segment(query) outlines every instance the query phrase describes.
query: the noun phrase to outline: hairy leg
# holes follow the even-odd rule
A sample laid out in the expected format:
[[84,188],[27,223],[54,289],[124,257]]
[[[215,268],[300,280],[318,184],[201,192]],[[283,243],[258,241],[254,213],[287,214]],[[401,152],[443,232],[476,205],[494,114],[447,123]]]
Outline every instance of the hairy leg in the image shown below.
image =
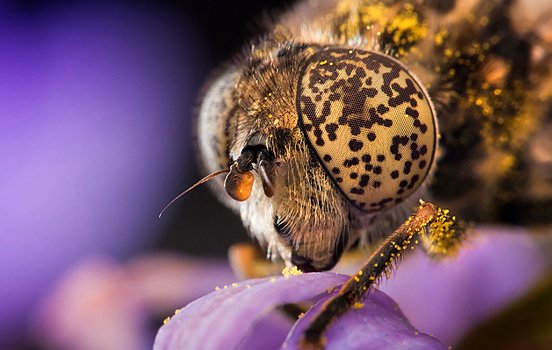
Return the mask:
[[421,202],[417,212],[398,228],[374,251],[365,265],[343,285],[339,293],[326,302],[322,310],[311,322],[304,335],[301,345],[303,349],[324,349],[324,343],[323,334],[332,322],[352,308],[361,303],[369,288],[385,274],[389,273],[406,252],[412,250],[421,242],[429,255],[436,256],[446,256],[454,252],[458,246],[464,234],[463,228],[455,222],[455,218],[448,215],[448,211],[440,209],[434,204]]

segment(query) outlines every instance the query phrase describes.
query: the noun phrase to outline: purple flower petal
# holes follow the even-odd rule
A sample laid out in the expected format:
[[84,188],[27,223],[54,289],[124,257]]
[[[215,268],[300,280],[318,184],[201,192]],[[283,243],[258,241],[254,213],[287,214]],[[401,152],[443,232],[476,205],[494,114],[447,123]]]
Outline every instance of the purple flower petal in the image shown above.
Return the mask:
[[240,345],[237,350],[258,349],[279,349],[286,338],[292,326],[292,320],[276,310],[270,313],[255,324],[253,326],[248,335]]
[[546,269],[546,252],[539,246],[539,242],[524,229],[499,227],[477,227],[459,252],[458,256],[440,261],[432,261],[419,249],[405,259],[391,279],[382,283],[379,288],[393,298],[401,307],[407,317],[422,331],[433,334],[439,339],[448,344],[456,344],[470,328],[520,296],[535,284]]
[[[362,307],[350,311],[335,321],[326,334],[326,349],[333,349],[430,349],[446,349],[445,345],[436,339],[426,334],[421,333],[409,323],[401,312],[399,307],[392,299],[382,292],[373,289],[364,301]],[[323,305],[332,295],[328,295],[323,298],[315,305],[296,323],[282,348],[287,349],[297,349],[297,344],[310,320],[318,313]]]
[[346,280],[348,276],[329,273],[314,273],[299,276],[283,277],[274,277],[245,281],[222,289],[209,294],[191,303],[174,316],[168,323],[161,328],[155,340],[154,349],[206,349],[237,348],[247,337],[255,323],[273,310],[276,305],[308,300],[323,293],[328,289],[340,284]]
[[[274,340],[282,335],[273,336],[271,329],[264,331],[258,327],[259,322],[278,305],[317,299],[327,300],[327,291],[345,282],[349,276],[330,273],[310,273],[298,276],[270,278],[251,280],[228,286],[193,302],[181,310],[165,325],[159,331],[154,346],[155,350],[175,349],[266,348],[270,348],[265,339],[274,346]],[[391,348],[408,346],[430,348],[445,348],[437,340],[426,335],[416,334],[416,330],[408,322],[393,301],[380,292],[373,292],[367,300],[364,308],[348,314],[334,324],[329,333],[329,349],[358,344],[356,348],[366,348],[367,344],[371,346]],[[293,342],[308,316],[318,311],[320,303],[296,325],[296,333],[291,335],[287,343],[288,348],[293,348]],[[255,332],[255,338],[263,343],[251,343],[251,332]]]

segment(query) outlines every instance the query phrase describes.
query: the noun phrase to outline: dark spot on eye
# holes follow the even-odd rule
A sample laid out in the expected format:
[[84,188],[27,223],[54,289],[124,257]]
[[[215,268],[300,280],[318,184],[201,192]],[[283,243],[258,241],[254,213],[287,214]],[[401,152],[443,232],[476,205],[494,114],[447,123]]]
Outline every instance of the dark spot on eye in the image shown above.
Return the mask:
[[400,187],[406,187],[408,185],[408,181],[406,180],[402,180],[399,184]]
[[405,174],[409,174],[411,170],[412,162],[410,161],[406,161],[404,165],[403,173]]
[[362,149],[363,145],[363,143],[357,140],[353,139],[349,141],[349,147],[351,151],[356,152],[361,149]]
[[330,123],[325,126],[325,130],[327,131],[328,135],[328,139],[331,141],[333,141],[337,139],[337,136],[335,132],[338,128],[338,125],[334,123]]
[[331,161],[332,159],[332,158],[329,154],[325,154],[327,155],[324,155],[323,160],[327,162]]
[[391,172],[391,178],[395,179],[399,177],[399,172],[396,170],[395,170]]
[[395,153],[395,160],[399,161],[400,160],[402,159],[402,155],[397,153],[396,155]]
[[332,173],[336,174],[340,174],[340,169],[336,167],[333,167],[332,169]]
[[369,132],[367,135],[368,140],[370,141],[374,141],[376,138],[376,134],[372,132]]
[[419,164],[419,168],[422,169],[427,165],[425,164],[427,164],[425,160],[422,160]]
[[415,142],[413,142],[410,146],[411,150],[416,150],[418,148],[418,144]]
[[368,154],[364,154],[361,158],[364,163],[370,163],[371,161],[371,156]]
[[380,154],[381,155],[377,155],[377,161],[379,162],[383,162],[385,160],[385,156]]
[[365,170],[367,171],[371,171],[373,169],[373,165],[370,164],[366,164],[365,166]]
[[355,194],[361,195],[365,193],[364,189],[360,188],[353,187],[350,191],[350,193]]
[[378,113],[383,114],[384,114],[389,111],[389,108],[386,106],[382,104],[379,104],[377,108]]
[[352,179],[356,179],[358,176],[359,175],[355,172],[351,172],[353,173],[350,173],[349,177]]
[[359,159],[356,157],[354,157],[350,159],[345,159],[343,163],[343,166],[347,168],[350,168],[351,166],[359,164]]
[[418,139],[418,135],[416,133],[412,133],[410,137],[410,138],[412,141],[416,141]]
[[336,125],[338,124],[333,123],[329,123],[328,125],[327,123],[325,128],[327,132],[334,132],[336,131],[338,126]]
[[382,168],[380,166],[376,166],[375,168],[374,166],[373,172],[376,174],[381,174],[382,172]]
[[405,111],[405,113],[415,119],[419,117],[419,112],[416,110],[409,107],[407,107]]
[[363,176],[362,174],[359,184],[361,187],[366,187],[368,184],[370,177],[368,175],[364,174]]
[[338,177],[334,180],[336,180],[336,182],[341,183],[343,182],[343,178],[342,177]]
[[424,145],[420,148],[420,152],[423,156],[424,155],[427,153],[427,147],[428,146]]
[[374,181],[373,186],[375,188],[379,188],[381,186],[381,182],[379,181]]
[[317,137],[316,144],[320,146],[323,146],[325,143],[323,139],[321,138],[322,132],[321,130],[317,129],[315,129],[313,133]]

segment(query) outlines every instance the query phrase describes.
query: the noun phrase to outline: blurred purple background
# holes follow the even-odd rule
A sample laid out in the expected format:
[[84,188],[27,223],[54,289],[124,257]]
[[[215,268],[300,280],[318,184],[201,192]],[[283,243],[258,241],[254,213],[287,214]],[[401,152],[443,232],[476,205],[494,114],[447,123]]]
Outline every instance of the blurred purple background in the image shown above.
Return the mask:
[[46,4],[4,3],[0,13],[0,278],[0,344],[19,342],[28,319],[41,295],[72,264],[91,255],[99,254],[122,258],[143,249],[152,243],[163,225],[155,214],[181,179],[176,178],[186,164],[191,110],[201,77],[197,71],[203,65],[201,44],[192,21],[184,21],[168,12],[145,7],[118,5],[67,3]]
[[[230,243],[246,237],[238,221],[216,204],[204,188],[173,207],[161,221],[156,216],[170,198],[198,178],[193,157],[191,118],[201,88],[211,70],[238,50],[255,32],[255,19],[269,3],[205,1],[191,5],[167,1],[12,1],[0,2],[0,348],[41,348],[28,338],[28,323],[41,299],[75,265],[97,256],[124,261],[150,251],[173,249],[193,255],[224,254]],[[202,236],[190,235],[186,232],[202,232]],[[211,211],[216,212],[218,220],[212,220]]]

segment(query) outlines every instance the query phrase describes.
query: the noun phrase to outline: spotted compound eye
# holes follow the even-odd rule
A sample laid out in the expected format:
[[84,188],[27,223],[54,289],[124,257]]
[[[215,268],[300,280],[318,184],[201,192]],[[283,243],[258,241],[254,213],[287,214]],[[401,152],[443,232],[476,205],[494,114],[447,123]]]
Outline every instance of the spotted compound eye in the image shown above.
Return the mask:
[[314,54],[304,66],[298,86],[297,103],[300,127],[329,175],[354,206],[368,212],[375,212],[395,205],[408,197],[421,185],[428,174],[433,163],[436,145],[437,126],[434,109],[427,93],[412,73],[396,60],[383,54],[361,50],[329,49]]

